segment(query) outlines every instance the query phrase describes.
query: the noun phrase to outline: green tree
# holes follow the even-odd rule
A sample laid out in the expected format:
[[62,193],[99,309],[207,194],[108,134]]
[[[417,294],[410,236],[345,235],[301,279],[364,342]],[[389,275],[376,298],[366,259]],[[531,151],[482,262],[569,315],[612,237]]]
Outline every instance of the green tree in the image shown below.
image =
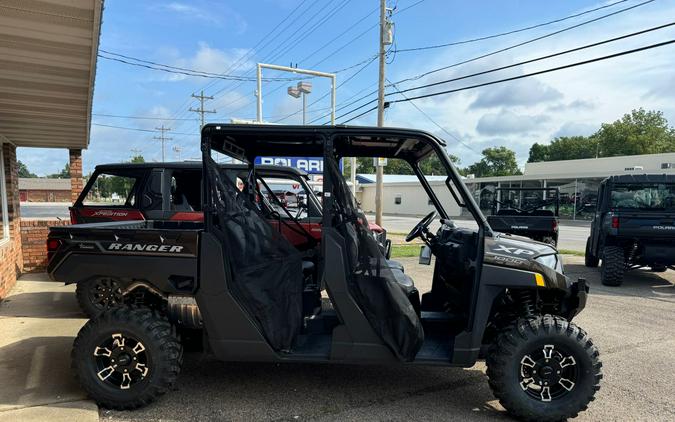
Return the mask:
[[517,164],[515,152],[503,146],[499,147],[487,148],[482,151],[483,157],[480,161],[471,165],[465,169],[465,174],[473,174],[477,177],[506,176],[522,174]]
[[[424,175],[445,175],[446,171],[440,161],[436,154],[432,154],[420,162],[420,167]],[[384,168],[384,174],[392,174],[413,175],[414,173],[411,166],[405,161],[401,159],[388,159],[387,165]],[[376,170],[374,166],[374,159],[369,157],[357,157],[357,173],[366,174],[374,174]],[[350,160],[345,158],[343,168],[343,173],[345,177],[349,177],[350,173]],[[457,166],[460,162],[459,158],[451,154],[449,156],[451,161]]]
[[661,111],[647,111],[641,108],[625,115],[615,122],[602,124],[601,128],[595,133],[589,137],[581,136],[557,137],[548,145],[536,143],[530,148],[528,162],[564,160],[600,157],[662,153],[675,151],[675,128],[669,126]]
[[17,164],[18,173],[18,177],[23,178],[36,178],[39,177],[35,174],[29,171],[28,167],[23,163],[20,161],[18,161]]
[[69,163],[66,163],[64,167],[61,171],[62,172],[52,174],[47,176],[49,178],[54,178],[65,179],[70,178],[70,167]]
[[131,158],[130,163],[145,163],[145,160],[143,156],[139,154],[140,155],[136,155]]
[[595,136],[588,137],[584,136],[571,136],[569,137],[556,137],[549,145],[545,145],[534,143],[530,149],[528,162],[549,161],[565,160],[585,158],[596,158],[598,141]]
[[598,132],[594,135],[597,139],[599,144],[599,156],[603,157],[644,154],[651,154],[675,151],[675,129],[668,126],[668,122],[660,111],[647,111],[641,108],[625,115],[620,119],[612,123],[603,124]]

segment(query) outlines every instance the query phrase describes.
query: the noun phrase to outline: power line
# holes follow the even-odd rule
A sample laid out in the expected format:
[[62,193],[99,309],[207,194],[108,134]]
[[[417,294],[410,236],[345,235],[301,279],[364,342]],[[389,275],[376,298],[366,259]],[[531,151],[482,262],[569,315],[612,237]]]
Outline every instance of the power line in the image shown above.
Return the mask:
[[[123,58],[112,57],[108,57],[99,53],[98,57],[119,62],[130,65],[169,73],[206,78],[218,79],[234,81],[252,82],[256,81],[256,78],[239,75],[230,75],[204,71],[173,66],[150,61],[120,54],[108,52],[104,50],[98,50],[106,54],[117,56]],[[293,81],[301,79],[296,77],[290,78],[265,78],[266,82],[275,81]],[[139,63],[135,63],[129,60],[137,61]]]
[[[540,36],[497,50],[478,56],[435,69],[410,77],[402,79],[395,82],[398,84],[409,81],[417,80],[434,73],[451,68],[472,62],[491,56],[549,37],[577,28],[581,26],[607,18],[647,4],[655,0],[648,0],[641,3],[589,20]],[[367,94],[347,105],[340,106],[335,110],[340,110],[371,96],[378,91],[374,90]],[[373,99],[352,110],[352,112],[371,104],[377,100]]]
[[[365,115],[369,113],[378,109],[377,105],[356,116],[344,121],[338,124],[345,124],[349,122]],[[390,105],[388,104],[390,103],[385,103],[386,106]]]
[[455,140],[461,145],[474,152],[480,154],[480,152],[476,150],[472,147],[467,144],[459,138],[447,130],[433,119],[433,118],[411,100],[402,92],[398,88],[395,83],[392,82],[387,79],[387,80],[400,95],[409,100],[410,104],[416,109],[437,127],[442,131]]
[[[605,40],[581,46],[535,58],[487,70],[466,75],[445,80],[418,86],[402,90],[396,90],[400,94],[407,92],[444,84],[483,75],[540,61],[591,48],[610,43],[662,29],[675,25],[675,21],[670,23],[665,24],[639,31]],[[395,94],[396,93],[388,93],[387,96]],[[396,85],[391,82],[390,86]]]
[[390,103],[396,103],[410,101],[417,99],[427,98],[472,89],[530,77],[562,70],[615,58],[665,46],[671,44],[675,43],[675,39],[625,51],[569,64],[516,76],[482,83],[464,87],[443,91],[415,96],[402,100],[391,100]]
[[[373,29],[378,27],[379,23],[377,23],[365,29],[366,30],[336,49],[319,61],[308,67],[315,68],[322,63],[332,57],[340,51],[347,47]],[[395,16],[424,2],[426,0],[418,0],[418,1],[406,7],[395,12]],[[331,72],[332,73],[338,73],[360,65],[361,62],[340,70]],[[231,112],[235,112],[249,105],[255,101],[252,100]],[[357,24],[354,24],[335,38],[338,38],[350,29],[355,28]],[[224,106],[226,107],[242,100],[243,96]],[[278,91],[284,87],[280,86],[268,93],[268,95]],[[363,20],[379,9],[379,7],[359,20]],[[240,83],[232,89],[236,89],[243,84]],[[311,57],[311,55],[302,60],[303,62]],[[328,45],[333,42],[330,41],[324,45]],[[215,93],[215,95],[223,91],[222,90]]]
[[441,44],[435,45],[401,49],[395,50],[398,52],[404,52],[428,50],[460,45],[482,41],[501,37],[534,29],[550,25],[581,16],[592,13],[596,11],[612,7],[618,4],[626,2],[630,0],[621,0],[578,13],[553,20],[501,33],[464,40]]
[[175,118],[167,118],[159,117],[143,116],[121,115],[108,114],[102,113],[92,113],[93,116],[105,117],[118,118],[132,119],[145,120],[176,121],[193,121],[199,119],[193,118],[181,118],[183,119]]
[[[364,70],[379,57],[375,55],[357,71],[353,73],[350,77],[346,79],[336,86],[336,91],[355,77]],[[287,119],[300,113],[303,110],[299,110],[274,121],[272,123],[277,123]],[[332,92],[328,92],[314,101],[308,105],[308,108],[318,103],[325,98],[329,96]]]
[[[112,125],[97,123],[91,123],[92,126],[106,127],[111,128],[124,130],[137,131],[142,132],[157,133],[157,130],[147,129],[135,128],[120,126]],[[194,136],[198,136],[200,133],[192,133],[176,132],[172,132],[176,135]]]
[[570,30],[614,16],[645,5],[653,2],[656,0],[646,0],[644,2],[607,14],[585,21],[579,23],[559,30],[540,36],[488,53],[469,59],[435,69],[404,79],[397,81],[396,83],[401,83],[413,80],[417,80],[425,76],[475,61],[526,45]]

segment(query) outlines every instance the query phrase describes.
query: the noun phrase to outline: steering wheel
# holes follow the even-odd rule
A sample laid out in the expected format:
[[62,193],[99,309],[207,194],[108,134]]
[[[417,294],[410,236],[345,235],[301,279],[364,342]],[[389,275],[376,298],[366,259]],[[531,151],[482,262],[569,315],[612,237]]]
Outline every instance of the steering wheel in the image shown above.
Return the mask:
[[437,216],[437,211],[432,211],[419,222],[410,232],[405,239],[406,242],[409,242],[422,235],[424,232]]

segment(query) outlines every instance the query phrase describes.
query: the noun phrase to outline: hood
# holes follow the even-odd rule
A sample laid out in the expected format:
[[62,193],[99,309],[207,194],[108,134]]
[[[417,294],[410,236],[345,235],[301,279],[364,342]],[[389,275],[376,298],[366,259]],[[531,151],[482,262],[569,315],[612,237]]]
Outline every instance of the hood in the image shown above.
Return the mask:
[[523,237],[509,235],[499,234],[491,238],[486,237],[485,248],[486,253],[501,255],[512,257],[528,259],[532,259],[542,255],[556,254],[558,250],[547,244],[531,240]]
[[[565,288],[569,286],[570,280],[565,276],[561,260],[555,248],[547,244],[516,236],[500,234],[494,237],[485,237],[485,248],[484,263],[542,273],[547,281],[547,286]],[[553,262],[545,263],[545,259],[536,259],[548,255]]]

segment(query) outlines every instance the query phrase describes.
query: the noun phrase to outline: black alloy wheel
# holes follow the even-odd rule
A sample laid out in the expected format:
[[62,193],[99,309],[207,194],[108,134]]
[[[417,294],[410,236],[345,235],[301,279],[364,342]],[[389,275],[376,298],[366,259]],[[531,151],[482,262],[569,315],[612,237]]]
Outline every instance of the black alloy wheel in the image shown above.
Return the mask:
[[559,316],[546,315],[520,319],[500,332],[489,350],[486,362],[490,388],[506,410],[520,419],[528,421],[559,421],[574,417],[581,411],[585,410],[599,389],[602,376],[602,364],[599,359],[599,353],[589,336],[579,327]]
[[106,310],[121,306],[125,303],[121,285],[118,280],[108,277],[100,277],[81,282],[77,284],[76,291],[77,300],[81,308],[88,317],[92,318],[97,316]]
[[74,341],[71,357],[73,370],[82,387],[99,406],[112,409],[127,410],[145,406],[167,392],[176,381],[182,365],[183,349],[175,330],[166,317],[148,308],[135,308],[124,306],[105,311],[85,324]]
[[144,344],[140,341],[128,335],[121,333],[113,333],[110,337],[105,339],[100,345],[95,347],[93,354],[95,360],[97,375],[100,380],[122,390],[129,389],[134,385],[144,380],[150,370],[151,364],[150,359]]
[[573,390],[576,384],[578,376],[578,369],[575,358],[567,352],[560,349],[551,344],[533,350],[529,353],[524,355],[520,362],[520,370],[519,379],[521,388],[530,396],[543,402],[548,402],[562,397]]

